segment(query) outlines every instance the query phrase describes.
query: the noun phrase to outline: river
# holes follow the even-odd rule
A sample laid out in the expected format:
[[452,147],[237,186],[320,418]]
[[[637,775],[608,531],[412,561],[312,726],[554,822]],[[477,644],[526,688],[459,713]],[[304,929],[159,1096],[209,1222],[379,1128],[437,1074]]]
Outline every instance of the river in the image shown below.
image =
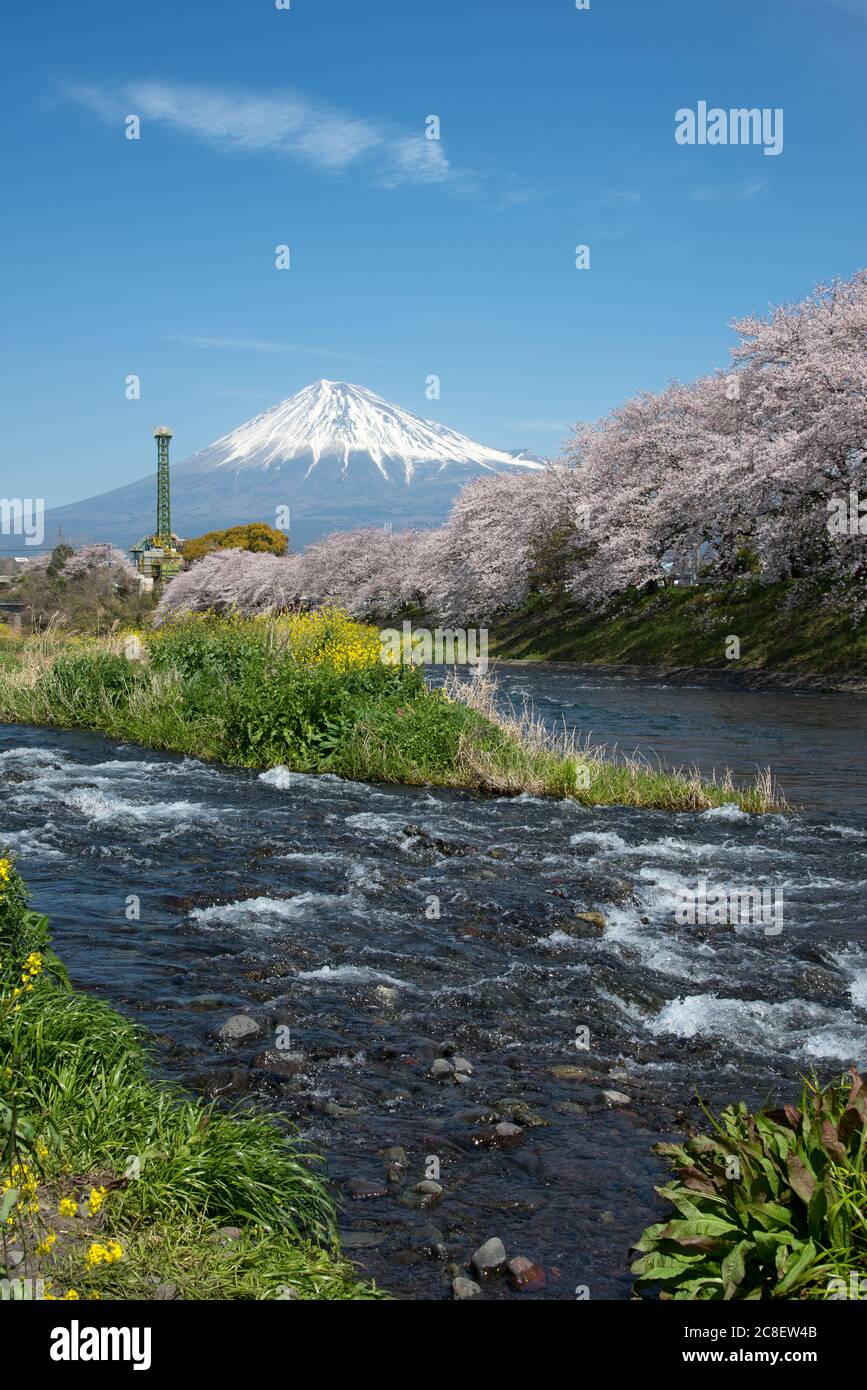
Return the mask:
[[[547,719],[671,762],[750,773],[770,762],[798,813],[751,819],[732,806],[702,814],[577,807],[574,803],[373,786],[277,770],[261,775],[150,752],[86,733],[0,726],[0,844],[14,851],[76,986],[103,996],[155,1034],[159,1069],[198,1089],[280,1109],[297,1125],[305,1146],[323,1154],[340,1199],[344,1247],[362,1270],[401,1297],[449,1298],[449,1271],[491,1235],[544,1268],[545,1286],[520,1295],[498,1280],[485,1294],[492,1298],[628,1298],[630,1244],[664,1210],[652,1187],[664,1177],[652,1143],[702,1119],[697,1101],[791,1099],[810,1068],[824,1080],[867,1055],[867,950],[861,908],[867,876],[867,818],[864,813],[867,701],[849,696],[697,689],[564,668],[504,665],[498,672],[503,697],[530,698]],[[677,893],[704,878],[715,887],[771,889],[784,895],[784,930],[770,935],[759,925],[677,925]],[[261,1036],[232,1048],[214,1036],[239,1011],[256,1019]],[[469,1060],[473,1072],[462,1084],[430,1074],[444,1050]],[[437,1170],[444,1194],[432,1207],[423,1206],[414,1185]],[[406,1150],[405,1170],[382,1152],[392,1146]],[[605,929],[575,916],[585,910],[604,914]]]

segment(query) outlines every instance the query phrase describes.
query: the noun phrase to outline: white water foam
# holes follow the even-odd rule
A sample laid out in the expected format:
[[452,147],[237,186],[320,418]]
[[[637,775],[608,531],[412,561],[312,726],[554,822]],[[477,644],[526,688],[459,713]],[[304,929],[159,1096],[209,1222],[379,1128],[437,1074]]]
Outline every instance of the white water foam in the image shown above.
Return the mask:
[[683,996],[670,1002],[655,1018],[646,1021],[646,1025],[653,1034],[669,1034],[683,1038],[709,1036],[763,1052],[770,1050],[784,1055],[833,1058],[845,1064],[863,1057],[867,1043],[867,1029],[842,1025],[838,1016],[820,1006],[800,1000],[775,1003],[724,998],[709,993]]
[[610,852],[630,851],[632,847],[619,835],[613,832],[587,831],[571,835],[569,839],[570,846],[577,846],[582,845],[595,846],[598,850]]
[[703,819],[725,821],[737,821],[749,819],[749,814],[741,809],[735,802],[725,803],[721,806],[709,809],[701,813]]
[[290,899],[277,899],[263,896],[225,904],[193,909],[188,916],[202,925],[223,924],[264,927],[272,924],[275,918],[278,922],[308,918],[320,910],[331,908],[351,909],[353,905],[348,895],[306,892]]
[[372,983],[387,984],[397,988],[415,991],[413,986],[396,977],[369,967],[350,966],[346,965],[334,966],[325,965],[315,970],[300,972],[296,978],[300,980],[317,981],[342,984],[357,984]]
[[299,774],[281,764],[269,770],[260,774],[258,780],[279,790],[288,790],[299,785]]
[[139,821],[169,820],[176,821],[206,817],[213,818],[213,813],[199,803],[184,801],[171,802],[135,803],[125,799],[111,796],[89,788],[75,788],[65,794],[57,793],[66,805],[77,810],[90,821],[98,822],[116,819],[133,819]]

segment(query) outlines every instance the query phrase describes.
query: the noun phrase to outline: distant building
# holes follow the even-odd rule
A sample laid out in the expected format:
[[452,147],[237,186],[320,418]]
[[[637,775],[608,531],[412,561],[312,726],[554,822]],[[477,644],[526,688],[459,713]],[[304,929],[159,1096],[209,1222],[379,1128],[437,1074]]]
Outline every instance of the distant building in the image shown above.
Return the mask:
[[153,536],[141,538],[130,550],[131,559],[139,574],[140,580],[149,580],[151,584],[142,587],[151,587],[154,581],[160,582],[176,575],[184,566],[183,558],[180,553],[182,539],[172,532],[168,547],[157,543],[157,538]]

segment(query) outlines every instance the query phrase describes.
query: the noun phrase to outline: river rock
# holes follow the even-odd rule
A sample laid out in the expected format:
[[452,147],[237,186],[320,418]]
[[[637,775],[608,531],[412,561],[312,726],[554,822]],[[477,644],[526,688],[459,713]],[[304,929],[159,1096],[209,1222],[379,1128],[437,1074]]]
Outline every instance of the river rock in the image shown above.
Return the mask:
[[520,1099],[510,1098],[504,1098],[496,1103],[497,1113],[503,1118],[509,1119],[514,1123],[526,1128],[547,1126],[548,1122],[540,1115]]
[[603,933],[606,925],[606,920],[603,913],[597,910],[588,910],[586,911],[578,912],[574,914],[575,920],[581,922],[586,923]]
[[[416,1231],[416,1241],[418,1249],[430,1258],[439,1259],[446,1259],[448,1251],[443,1232],[433,1225],[427,1225]],[[461,1277],[459,1273],[455,1277]]]
[[360,1178],[352,1181],[349,1185],[348,1191],[351,1199],[355,1201],[379,1199],[388,1195],[388,1189],[377,1179],[368,1179]]
[[400,1166],[405,1167],[407,1159],[406,1150],[401,1146],[390,1146],[380,1151],[381,1156],[385,1159],[387,1163]]
[[470,1076],[473,1072],[473,1067],[467,1059],[456,1056],[452,1058],[452,1064],[455,1072],[462,1075]]
[[218,1072],[210,1077],[205,1086],[204,1090],[207,1098],[214,1099],[227,1096],[244,1094],[249,1088],[249,1076],[243,1067],[237,1066]]
[[423,1180],[416,1184],[414,1190],[422,1199],[422,1204],[426,1206],[433,1205],[441,1199],[443,1191],[442,1185],[432,1180]]
[[606,1104],[610,1106],[623,1106],[632,1104],[632,1098],[624,1092],[613,1090],[604,1090],[599,1093]]
[[342,1232],[340,1238],[341,1249],[355,1249],[359,1250],[375,1248],[383,1243],[387,1238],[387,1232],[381,1231],[362,1230],[358,1231]]
[[433,1063],[430,1070],[431,1075],[438,1080],[443,1080],[454,1077],[454,1067],[451,1061],[444,1058],[438,1058]]
[[252,1066],[267,1071],[279,1076],[292,1076],[304,1071],[309,1065],[309,1059],[304,1052],[296,1051],[289,1052],[276,1049],[268,1049],[252,1058]]
[[583,1117],[587,1112],[587,1106],[586,1104],[569,1101],[555,1103],[554,1109],[557,1113],[574,1117]]
[[507,1275],[511,1284],[518,1290],[537,1289],[543,1287],[546,1281],[545,1271],[541,1267],[525,1257],[519,1256],[508,1262]]
[[498,1143],[503,1144],[509,1144],[516,1143],[521,1137],[524,1131],[521,1127],[510,1122],[502,1121],[494,1127],[494,1134]]
[[452,1282],[452,1290],[454,1299],[461,1301],[465,1301],[482,1298],[482,1290],[478,1284],[471,1280],[464,1277],[457,1277]]
[[549,1068],[551,1075],[558,1080],[577,1082],[585,1082],[593,1078],[593,1073],[589,1069],[573,1065],[558,1065]]
[[219,1029],[217,1035],[221,1041],[229,1043],[242,1042],[260,1036],[262,1031],[259,1023],[248,1015],[236,1014],[227,1019]]
[[506,1265],[506,1252],[502,1241],[498,1238],[489,1238],[473,1255],[471,1259],[471,1266],[480,1278],[485,1278],[500,1273]]
[[352,1107],[343,1106],[332,1099],[329,1099],[321,1105],[322,1112],[331,1118],[339,1119],[352,1117],[361,1113],[360,1109]]

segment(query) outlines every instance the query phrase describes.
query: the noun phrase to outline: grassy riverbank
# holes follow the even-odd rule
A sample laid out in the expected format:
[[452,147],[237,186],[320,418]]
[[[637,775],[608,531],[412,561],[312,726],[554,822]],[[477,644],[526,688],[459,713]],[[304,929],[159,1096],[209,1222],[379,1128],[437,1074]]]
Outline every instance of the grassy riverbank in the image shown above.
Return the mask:
[[[788,582],[769,586],[741,585],[722,590],[703,587],[673,587],[651,594],[626,594],[603,611],[587,612],[562,595],[532,599],[525,607],[495,625],[491,650],[502,658],[670,667],[699,667],[825,675],[859,675],[867,679],[867,621],[854,627],[850,609],[829,607],[824,592]],[[727,647],[732,636],[739,638],[740,656],[727,659]]]
[[[42,1279],[46,1296],[58,1298],[351,1299],[379,1297],[376,1290],[361,1282],[336,1249],[333,1200],[318,1160],[301,1153],[278,1118],[259,1113],[222,1112],[150,1077],[147,1044],[137,1028],[98,999],[73,991],[50,947],[48,920],[27,908],[25,888],[9,857],[0,857],[0,1271],[10,1280]],[[34,1296],[27,1282],[14,1288],[22,1296]]]
[[550,795],[595,805],[625,805],[701,811],[733,801],[752,813],[785,808],[767,774],[746,788],[735,788],[726,777],[712,783],[692,771],[669,771],[637,759],[615,758],[568,735],[553,735],[525,710],[504,715],[497,707],[493,683],[483,678],[451,681],[444,692],[428,688],[419,667],[382,663],[378,633],[333,612],[286,619],[190,619],[146,635],[147,661],[131,663],[118,653],[117,642],[38,637],[5,642],[0,660],[0,721],[88,728],[151,747],[253,768],[283,765],[302,772],[329,772],[349,779],[465,788],[489,793]]

